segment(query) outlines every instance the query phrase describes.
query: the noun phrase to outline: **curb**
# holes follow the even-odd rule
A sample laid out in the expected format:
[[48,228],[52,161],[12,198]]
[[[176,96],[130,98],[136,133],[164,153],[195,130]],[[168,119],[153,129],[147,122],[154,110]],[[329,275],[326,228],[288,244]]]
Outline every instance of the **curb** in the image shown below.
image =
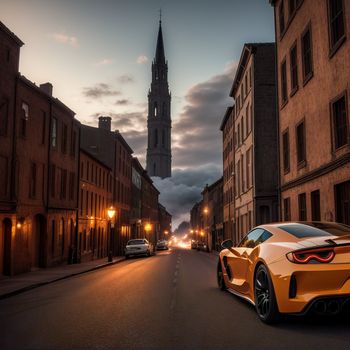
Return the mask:
[[109,262],[95,266],[86,270],[73,273],[60,277],[48,281],[40,282],[24,287],[18,289],[4,294],[0,295],[0,300],[6,299],[12,297],[30,290],[34,289],[56,282],[73,277],[79,275],[97,270],[120,263],[120,262],[125,261],[125,257],[121,259],[113,262]]

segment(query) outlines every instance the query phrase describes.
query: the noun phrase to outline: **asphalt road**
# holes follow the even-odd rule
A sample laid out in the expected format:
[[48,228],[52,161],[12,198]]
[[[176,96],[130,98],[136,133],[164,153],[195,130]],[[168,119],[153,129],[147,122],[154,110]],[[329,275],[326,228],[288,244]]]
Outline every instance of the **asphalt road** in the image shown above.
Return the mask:
[[331,319],[326,319],[291,317],[285,318],[276,326],[267,326],[258,319],[252,306],[227,292],[221,292],[216,285],[216,267],[217,259],[214,255],[195,251],[174,249],[148,258],[131,259],[113,266],[58,282],[0,301],[0,349],[40,350],[45,349],[116,349],[233,349],[237,350],[272,349],[318,349],[350,349],[350,316]]

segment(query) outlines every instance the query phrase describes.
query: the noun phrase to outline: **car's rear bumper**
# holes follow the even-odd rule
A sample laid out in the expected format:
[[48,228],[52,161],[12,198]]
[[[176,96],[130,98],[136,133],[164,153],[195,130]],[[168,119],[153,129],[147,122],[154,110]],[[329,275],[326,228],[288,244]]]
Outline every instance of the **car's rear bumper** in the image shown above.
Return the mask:
[[279,263],[277,262],[269,266],[276,296],[279,311],[283,313],[303,313],[313,308],[314,303],[318,300],[331,298],[335,299],[350,296],[350,264],[295,264],[283,261]]
[[147,255],[148,253],[148,251],[146,250],[135,250],[131,251],[125,251],[125,256],[143,255]]

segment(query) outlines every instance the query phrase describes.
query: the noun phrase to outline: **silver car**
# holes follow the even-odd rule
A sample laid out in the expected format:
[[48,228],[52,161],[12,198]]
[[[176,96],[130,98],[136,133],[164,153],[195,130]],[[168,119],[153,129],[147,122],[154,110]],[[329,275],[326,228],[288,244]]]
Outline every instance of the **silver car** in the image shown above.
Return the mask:
[[125,257],[127,258],[131,256],[142,255],[150,256],[153,249],[152,244],[151,244],[146,240],[148,239],[133,239],[128,241],[126,246],[125,249]]

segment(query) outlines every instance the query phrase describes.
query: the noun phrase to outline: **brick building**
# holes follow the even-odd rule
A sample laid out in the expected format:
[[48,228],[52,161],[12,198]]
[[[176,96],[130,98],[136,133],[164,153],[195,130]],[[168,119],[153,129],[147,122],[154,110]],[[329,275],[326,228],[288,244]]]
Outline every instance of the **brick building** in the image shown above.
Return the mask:
[[141,199],[141,236],[146,238],[154,244],[156,244],[157,240],[158,240],[160,227],[159,228],[158,205],[159,201],[158,200],[160,193],[154,185],[152,180],[149,176],[145,170],[142,175],[141,184],[142,184]]
[[83,261],[101,258],[107,256],[111,245],[112,236],[111,235],[109,219],[107,215],[107,210],[112,204],[112,169],[84,150],[80,150],[80,169],[79,214],[79,225],[77,250],[78,256],[78,261]]
[[277,56],[279,129],[281,206],[283,220],[316,220],[337,221],[350,224],[350,146],[349,123],[349,93],[350,71],[349,61],[350,53],[350,44],[348,39],[350,35],[350,2],[341,0],[323,0],[285,1],[270,1],[274,7]]
[[203,199],[202,202],[202,211],[203,229],[207,239],[207,244],[209,251],[214,250],[220,250],[220,246],[224,238],[223,229],[223,176],[214,183],[206,186],[202,192]]
[[142,175],[144,171],[142,166],[136,157],[133,157],[132,162],[132,173],[131,196],[131,211],[130,215],[131,233],[131,238],[141,238],[142,224],[141,226],[142,215],[141,217],[142,201],[141,203],[142,197]]
[[52,85],[48,83],[37,86],[18,73],[19,51],[22,42],[0,22],[1,54],[0,68],[2,77],[0,88],[0,185],[1,253],[0,259],[2,273],[10,275],[28,271],[32,268],[50,266],[67,261],[70,245],[74,237],[77,215],[78,148],[79,140],[79,122],[74,119],[74,112],[57,99],[52,96]]
[[172,215],[168,212],[164,206],[159,203],[158,206],[158,211],[159,231],[159,235],[158,239],[168,239],[170,236],[172,232]]
[[132,166],[132,155],[133,151],[119,132],[120,131],[111,131],[111,118],[100,116],[98,128],[82,125],[81,130],[81,148],[112,169],[112,203],[116,211],[115,237],[113,241],[112,251],[113,255],[122,255],[127,241],[131,236],[130,218],[131,202]]
[[203,232],[204,227],[204,223],[203,210],[204,209],[203,200],[199,201],[200,202],[195,203],[190,212],[190,222],[191,228],[192,238],[197,241],[203,239],[204,235],[204,230]]
[[[238,67],[231,90],[230,95],[235,100],[233,124],[234,156],[235,206],[235,231],[234,240],[237,244],[245,234],[253,227],[257,225],[278,220],[278,171],[277,128],[275,104],[275,43],[262,43],[260,44],[245,44],[242,51]],[[230,168],[229,173],[225,175],[225,180],[230,177]]]
[[235,218],[234,203],[235,205],[234,191],[234,131],[233,133],[234,125],[234,106],[227,109],[220,127],[222,133],[223,155],[223,213],[224,239],[234,239],[235,223],[234,216]]

